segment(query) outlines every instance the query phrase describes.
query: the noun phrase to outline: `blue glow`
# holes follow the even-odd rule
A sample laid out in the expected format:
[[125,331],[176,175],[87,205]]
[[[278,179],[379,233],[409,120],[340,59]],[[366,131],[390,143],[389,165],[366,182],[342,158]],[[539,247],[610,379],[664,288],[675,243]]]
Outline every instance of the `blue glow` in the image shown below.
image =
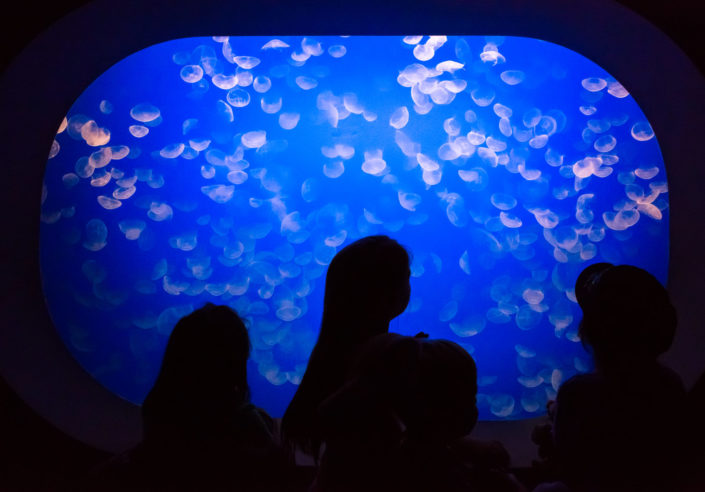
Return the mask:
[[46,166],[42,202],[40,253],[45,296],[57,330],[76,360],[108,389],[129,400],[140,404],[156,377],[168,335],[178,318],[208,302],[229,304],[248,320],[253,347],[249,370],[253,401],[280,417],[301,378],[318,332],[326,267],[336,252],[355,239],[372,234],[389,234],[407,247],[413,255],[411,300],[407,311],[392,323],[391,330],[410,335],[420,331],[459,342],[475,357],[479,371],[478,406],[482,420],[517,419],[541,415],[562,380],[592,367],[576,335],[580,314],[572,291],[576,277],[586,265],[599,261],[634,264],[647,269],[665,283],[668,257],[668,207],[665,167],[652,128],[627,90],[599,66],[570,50],[544,41],[513,37],[228,37],[179,39],[147,48],[114,65],[81,94],[59,129]]

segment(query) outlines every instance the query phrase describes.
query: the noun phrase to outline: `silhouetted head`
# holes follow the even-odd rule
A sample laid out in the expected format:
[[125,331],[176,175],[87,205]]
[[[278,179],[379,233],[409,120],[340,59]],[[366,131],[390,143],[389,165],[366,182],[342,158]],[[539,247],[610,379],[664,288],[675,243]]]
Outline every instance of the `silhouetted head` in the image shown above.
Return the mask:
[[219,419],[234,406],[249,399],[246,366],[250,350],[249,335],[243,322],[233,310],[226,306],[218,306],[208,303],[203,307],[184,317],[176,324],[169,338],[158,377],[143,405],[146,436],[147,428],[164,430],[159,432],[173,432],[173,427],[203,426],[206,418]]
[[[364,329],[366,323],[388,323],[405,310],[409,300],[410,290],[409,281],[410,273],[408,252],[396,241],[386,236],[379,235],[365,237],[350,244],[337,253],[331,262],[327,271],[324,301],[323,323],[321,329],[321,337],[326,337],[330,329],[332,336],[339,339],[348,335],[340,332],[340,320],[355,319],[355,325],[350,328],[357,331]],[[364,339],[377,333],[365,334]],[[330,321],[336,325],[329,325]]]
[[396,416],[406,438],[416,442],[446,444],[470,433],[477,421],[478,413],[476,405],[477,375],[475,362],[464,349],[454,342],[389,334],[381,334],[371,340],[355,368],[348,383],[322,406],[321,412],[344,426],[356,420],[356,399],[364,409],[372,402],[381,414],[371,417],[380,421],[389,421],[389,414]]
[[581,273],[576,284],[576,298],[583,311],[583,318],[580,328],[580,335],[583,342],[592,348],[597,362],[604,364],[609,364],[624,358],[653,359],[668,350],[674,338],[677,320],[675,310],[670,301],[666,290],[654,276],[642,269],[628,265],[615,266],[607,263],[599,263],[591,266]]
[[470,354],[456,343],[446,340],[435,340],[407,337],[400,342],[399,352],[411,357],[406,366],[400,364],[399,369],[403,384],[399,388],[398,414],[406,426],[408,435],[425,442],[437,442],[446,443],[470,433],[476,423],[478,416],[476,404],[477,382],[477,372],[475,363]]
[[207,389],[227,391],[235,389],[245,398],[248,393],[246,364],[249,357],[250,347],[249,335],[243,322],[233,310],[226,306],[218,306],[208,303],[203,307],[184,317],[178,322],[171,333],[163,359],[160,379],[169,377],[185,391],[199,391]]

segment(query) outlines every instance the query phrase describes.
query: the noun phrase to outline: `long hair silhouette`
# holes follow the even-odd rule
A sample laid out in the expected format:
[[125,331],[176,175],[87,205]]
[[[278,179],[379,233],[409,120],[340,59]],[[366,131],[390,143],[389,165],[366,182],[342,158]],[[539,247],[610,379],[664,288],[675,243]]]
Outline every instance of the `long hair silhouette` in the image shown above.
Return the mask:
[[173,329],[166,348],[160,372],[142,407],[145,440],[168,441],[203,437],[230,419],[234,408],[249,400],[249,391],[246,366],[250,350],[250,341],[246,327],[238,315],[226,306],[218,306],[208,303],[202,308],[181,319]]
[[351,361],[366,341],[374,336],[388,331],[390,321],[403,312],[409,302],[409,254],[398,242],[386,236],[367,236],[352,243],[341,250],[332,260],[327,273],[322,321],[318,339],[310,357],[306,371],[299,387],[284,415],[282,423],[283,438],[292,450],[297,447],[317,458],[321,440],[317,410],[320,403],[342,385]]

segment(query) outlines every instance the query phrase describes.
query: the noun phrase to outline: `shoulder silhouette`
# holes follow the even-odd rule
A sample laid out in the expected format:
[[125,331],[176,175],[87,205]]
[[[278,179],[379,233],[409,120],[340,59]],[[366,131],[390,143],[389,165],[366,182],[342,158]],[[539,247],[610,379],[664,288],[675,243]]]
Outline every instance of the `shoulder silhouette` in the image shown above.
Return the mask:
[[104,480],[99,488],[106,490],[143,490],[147,491],[176,490],[194,491],[237,490],[283,490],[288,470],[284,454],[276,443],[273,434],[273,421],[267,414],[250,403],[247,381],[247,362],[250,350],[249,336],[244,323],[231,308],[208,304],[179,320],[170,335],[158,377],[142,406],[143,422],[143,441],[136,448],[114,460],[104,471]]
[[685,411],[685,391],[679,377],[674,372],[660,364],[656,358],[670,348],[676,329],[676,313],[665,288],[647,271],[633,266],[602,263],[587,267],[578,278],[575,290],[583,315],[579,331],[582,342],[594,358],[595,372],[572,377],[560,387],[555,407],[554,432],[557,457],[566,483],[578,490],[663,490],[681,455],[682,431],[679,426]]

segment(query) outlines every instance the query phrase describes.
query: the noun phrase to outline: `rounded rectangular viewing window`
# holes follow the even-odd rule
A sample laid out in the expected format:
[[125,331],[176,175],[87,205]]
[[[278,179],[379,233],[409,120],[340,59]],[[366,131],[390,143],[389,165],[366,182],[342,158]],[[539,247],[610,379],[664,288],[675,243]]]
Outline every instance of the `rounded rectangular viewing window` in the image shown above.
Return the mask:
[[420,331],[461,344],[477,361],[481,420],[515,420],[541,415],[563,380],[592,368],[577,334],[581,315],[573,288],[581,269],[595,262],[627,263],[645,268],[665,283],[668,264],[668,189],[663,159],[651,126],[629,91],[602,68],[576,52],[546,41],[518,37],[414,36],[212,37],[178,39],[146,48],[118,62],[90,85],[73,104],[57,134],[46,166],[41,218],[41,266],[45,296],[57,331],[76,360],[109,390],[139,405],[155,381],[169,334],[179,319],[208,302],[230,305],[247,321],[252,347],[248,370],[253,402],[280,417],[300,382],[320,326],[326,268],[337,251],[362,236],[385,234],[397,240],[411,252],[411,297],[406,311],[392,322],[389,330],[412,335]]

